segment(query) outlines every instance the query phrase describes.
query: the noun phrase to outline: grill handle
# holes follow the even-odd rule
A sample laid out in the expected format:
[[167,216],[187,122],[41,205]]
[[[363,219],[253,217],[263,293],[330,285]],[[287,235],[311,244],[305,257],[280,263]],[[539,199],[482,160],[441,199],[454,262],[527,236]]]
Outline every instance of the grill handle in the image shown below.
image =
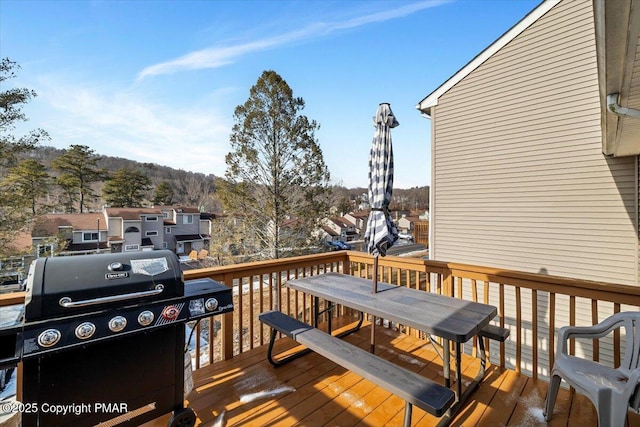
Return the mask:
[[164,288],[163,284],[158,284],[153,290],[137,292],[126,294],[95,298],[94,299],[84,300],[74,302],[68,297],[64,297],[59,300],[59,304],[63,307],[68,308],[72,308],[89,306],[99,304],[121,301],[143,297],[158,295],[163,292]]

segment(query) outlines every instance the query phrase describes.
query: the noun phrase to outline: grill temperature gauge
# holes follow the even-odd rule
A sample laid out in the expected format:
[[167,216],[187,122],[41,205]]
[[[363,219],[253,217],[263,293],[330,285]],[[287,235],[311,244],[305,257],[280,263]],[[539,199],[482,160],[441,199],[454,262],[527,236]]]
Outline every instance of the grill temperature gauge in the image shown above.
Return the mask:
[[110,330],[113,332],[119,332],[123,330],[126,326],[127,324],[127,320],[125,317],[121,316],[115,316],[110,320],[108,325]]
[[143,326],[147,326],[151,324],[154,319],[154,313],[148,310],[145,310],[139,314],[138,319],[139,324]]
[[41,333],[38,337],[38,344],[42,347],[50,347],[56,344],[60,340],[61,336],[61,331],[54,329],[47,329]]
[[75,334],[77,338],[82,339],[82,340],[90,338],[95,333],[96,329],[95,325],[93,323],[89,322],[85,322],[81,324],[75,329]]

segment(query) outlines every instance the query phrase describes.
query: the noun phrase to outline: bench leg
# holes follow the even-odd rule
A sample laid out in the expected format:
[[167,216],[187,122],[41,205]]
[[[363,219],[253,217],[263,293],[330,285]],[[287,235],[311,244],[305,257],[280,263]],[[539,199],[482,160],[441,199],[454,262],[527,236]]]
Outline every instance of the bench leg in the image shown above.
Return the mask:
[[[276,360],[273,354],[273,349],[278,331],[274,328],[271,328],[270,338],[267,355],[267,359],[272,366],[277,367],[281,366],[289,362],[310,352],[310,349],[304,349],[297,352]],[[360,329],[364,319],[364,313],[360,312],[359,316],[359,320],[357,324],[352,328],[348,330],[344,331],[334,336],[341,338],[356,331]],[[314,316],[316,319],[318,318]]]
[[410,427],[411,425],[412,411],[412,404],[408,402],[406,402],[405,409],[403,425],[403,427]]
[[267,358],[270,364],[275,367],[279,367],[289,362],[310,352],[312,350],[304,349],[285,357],[281,358],[277,360],[274,358],[272,353],[276,337],[278,331],[274,327],[271,330],[270,340],[267,354]]

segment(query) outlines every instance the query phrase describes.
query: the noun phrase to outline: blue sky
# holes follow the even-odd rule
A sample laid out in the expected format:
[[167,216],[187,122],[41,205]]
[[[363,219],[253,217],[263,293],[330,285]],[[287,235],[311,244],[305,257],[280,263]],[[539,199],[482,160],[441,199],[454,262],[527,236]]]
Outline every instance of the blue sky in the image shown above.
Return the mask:
[[0,91],[16,86],[34,89],[39,95],[24,109],[30,120],[16,132],[39,127],[48,131],[53,140],[48,144],[63,149],[72,144],[88,145],[99,154],[116,156],[193,171],[224,176],[234,108],[248,99],[249,91],[264,70],[275,70],[307,104],[302,113],[321,124],[317,136],[334,184],[366,187],[368,154],[373,134],[372,118],[379,102],[389,102],[400,124],[392,133],[396,169],[395,188],[430,185],[430,120],[423,118],[414,106],[537,6],[540,0],[376,1],[355,0],[265,1],[153,1],[149,0],[113,1],[36,1],[0,0],[0,55],[20,64],[19,78],[6,81]]

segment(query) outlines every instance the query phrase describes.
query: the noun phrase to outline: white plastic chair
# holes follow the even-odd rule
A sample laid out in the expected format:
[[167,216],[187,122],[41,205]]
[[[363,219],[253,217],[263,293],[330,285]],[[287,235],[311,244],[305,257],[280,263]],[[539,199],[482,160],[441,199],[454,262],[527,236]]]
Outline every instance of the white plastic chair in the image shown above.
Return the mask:
[[[588,397],[594,405],[598,415],[598,423],[600,427],[624,427],[627,409],[638,413],[640,404],[640,312],[625,312],[615,314],[598,324],[590,327],[567,326],[560,329],[558,336],[558,346],[545,406],[544,415],[546,420],[550,421],[562,378],[574,388]],[[568,340],[572,338],[602,338],[618,328],[624,328],[626,333],[624,360],[616,370],[596,362],[575,357],[568,354]]]

